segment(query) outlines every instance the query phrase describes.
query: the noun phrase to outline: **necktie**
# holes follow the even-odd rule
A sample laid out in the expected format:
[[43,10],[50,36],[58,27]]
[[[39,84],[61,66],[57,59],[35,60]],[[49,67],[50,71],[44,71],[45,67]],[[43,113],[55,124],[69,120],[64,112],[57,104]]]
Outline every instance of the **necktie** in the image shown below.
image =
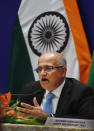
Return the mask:
[[43,110],[45,113],[50,114],[52,113],[52,99],[54,96],[54,94],[52,93],[48,93],[47,97],[46,98],[46,102],[44,103]]

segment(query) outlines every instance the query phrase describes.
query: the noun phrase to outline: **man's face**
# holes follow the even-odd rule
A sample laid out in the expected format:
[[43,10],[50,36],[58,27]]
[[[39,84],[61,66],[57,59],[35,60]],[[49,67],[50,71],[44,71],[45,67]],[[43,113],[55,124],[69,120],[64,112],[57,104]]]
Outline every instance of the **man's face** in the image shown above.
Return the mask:
[[57,88],[64,80],[66,72],[64,68],[66,67],[56,68],[55,68],[49,71],[50,70],[46,71],[46,68],[53,67],[57,67],[58,66],[57,62],[58,64],[58,60],[57,57],[56,57],[52,55],[50,58],[50,56],[46,57],[48,56],[44,57],[46,56],[42,57],[40,57],[38,64],[38,68],[43,68],[41,72],[38,73],[40,81],[41,86],[45,89],[49,91],[51,91]]

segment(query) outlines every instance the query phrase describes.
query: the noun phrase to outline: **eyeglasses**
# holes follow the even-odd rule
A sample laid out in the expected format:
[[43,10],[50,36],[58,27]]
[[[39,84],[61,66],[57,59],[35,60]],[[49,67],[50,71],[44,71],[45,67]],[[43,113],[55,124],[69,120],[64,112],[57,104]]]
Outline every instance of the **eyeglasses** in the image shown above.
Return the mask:
[[50,72],[56,68],[58,69],[63,67],[64,66],[59,66],[55,67],[51,66],[44,66],[46,67],[41,68],[43,67],[39,67],[36,69],[35,70],[37,73],[41,73],[42,69],[43,70],[46,72]]

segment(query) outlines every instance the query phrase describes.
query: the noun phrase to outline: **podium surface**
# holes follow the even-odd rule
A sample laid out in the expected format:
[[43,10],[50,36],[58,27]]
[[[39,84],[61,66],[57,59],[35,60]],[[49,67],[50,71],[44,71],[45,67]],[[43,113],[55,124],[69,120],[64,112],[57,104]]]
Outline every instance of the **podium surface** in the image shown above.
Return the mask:
[[[92,129],[86,128],[88,129],[84,128],[72,127],[56,126],[52,126],[42,125],[43,126],[38,125],[34,125],[20,124],[15,124],[6,123],[2,124],[2,131],[94,131],[94,129]],[[0,130],[1,131],[1,128]]]

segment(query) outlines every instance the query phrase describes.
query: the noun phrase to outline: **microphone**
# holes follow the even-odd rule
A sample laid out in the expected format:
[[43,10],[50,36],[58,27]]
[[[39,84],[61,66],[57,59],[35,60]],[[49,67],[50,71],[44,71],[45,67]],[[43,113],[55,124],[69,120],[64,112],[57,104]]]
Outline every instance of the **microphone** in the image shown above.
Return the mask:
[[[31,100],[30,100],[32,96],[33,98],[35,94],[37,97],[36,93],[37,94],[41,96],[41,93],[44,93],[46,91],[44,89],[40,89],[38,90],[31,92],[33,93],[29,93],[23,94],[25,93],[17,94],[12,94],[13,100],[16,101],[17,99],[21,101],[19,102],[24,102],[30,104],[32,103],[29,101],[33,101]],[[19,106],[21,106],[20,103]],[[30,95],[30,99],[29,97]],[[28,97],[28,98],[27,99],[27,97]],[[39,103],[40,103],[40,102],[39,101]]]
[[34,93],[24,94],[12,94],[12,96],[15,96],[13,97],[18,96],[18,97],[25,96],[31,96],[41,92],[45,90],[41,89],[39,90],[32,92]]

